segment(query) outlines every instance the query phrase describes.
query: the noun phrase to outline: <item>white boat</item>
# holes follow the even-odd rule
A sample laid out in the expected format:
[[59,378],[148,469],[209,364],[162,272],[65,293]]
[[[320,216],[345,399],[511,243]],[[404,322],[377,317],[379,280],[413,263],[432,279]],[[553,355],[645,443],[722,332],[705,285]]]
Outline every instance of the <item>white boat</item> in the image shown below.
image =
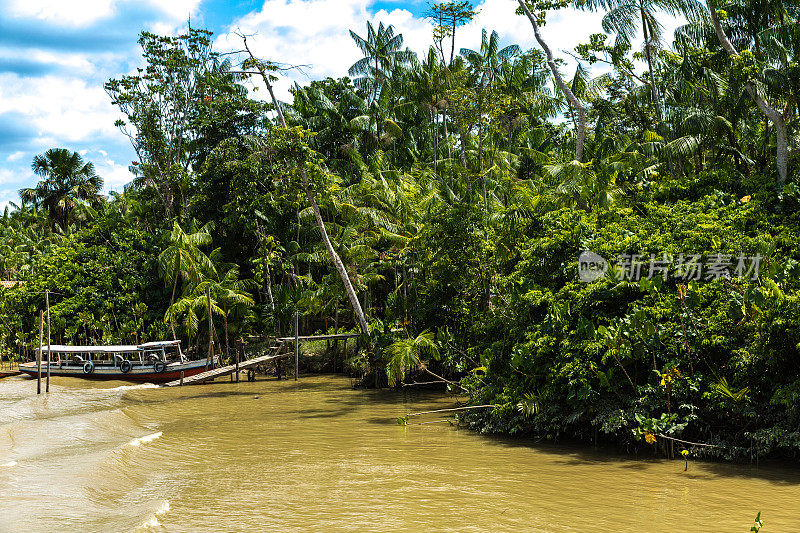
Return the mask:
[[[153,342],[137,345],[81,346],[54,345],[41,347],[42,360],[41,365],[42,376],[46,375],[49,358],[50,376],[66,376],[93,379],[113,379],[156,383],[170,381],[194,375],[212,369],[214,364],[207,365],[206,359],[189,361],[181,351],[180,340]],[[19,371],[35,377],[39,371],[36,361],[19,364]]]

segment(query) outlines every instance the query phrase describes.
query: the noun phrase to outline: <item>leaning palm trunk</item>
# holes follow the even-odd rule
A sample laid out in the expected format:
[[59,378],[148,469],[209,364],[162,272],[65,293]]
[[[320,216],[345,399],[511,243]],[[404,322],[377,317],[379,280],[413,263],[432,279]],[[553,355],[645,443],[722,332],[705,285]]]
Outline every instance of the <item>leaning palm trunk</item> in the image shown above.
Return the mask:
[[257,60],[248,46],[246,36],[242,36],[244,46],[248,54],[253,61],[265,84],[269,93],[275,109],[280,121],[285,128],[286,125],[282,110],[278,104],[277,100],[274,94],[273,88],[269,80],[269,76],[262,65],[262,63]]
[[[777,147],[776,154],[776,164],[778,172],[780,187],[784,184],[788,176],[788,162],[789,158],[788,143],[788,130],[784,112],[777,110],[768,103],[753,81],[748,81],[745,88],[763,115],[775,126]],[[736,60],[740,54],[733,45],[719,22],[716,11],[716,1],[708,3],[709,11],[716,34],[722,46],[731,58]]]
[[[327,251],[345,287],[355,315],[359,323],[360,328],[364,334],[370,336],[370,330],[365,318],[363,311],[346,270],[340,258],[334,249],[331,243],[317,204],[310,189],[309,182],[305,168],[300,166],[304,190],[309,201],[319,230]],[[263,70],[261,70],[262,78],[267,87],[274,106],[277,112],[280,124],[283,128],[287,128],[285,118],[274,94],[269,78]],[[254,59],[252,52],[247,48],[250,57]]]
[[334,249],[332,245],[327,232],[319,209],[309,186],[309,182],[305,168],[301,167],[301,173],[303,181],[303,185],[308,199],[311,205],[319,230],[327,251],[344,285],[358,322],[363,333],[369,336],[370,330],[365,318],[362,308],[346,270],[340,258]]
[[[269,266],[269,254],[265,249],[264,259],[265,275],[265,289],[269,305],[273,315],[275,319],[275,306],[272,288],[271,277],[271,270]],[[258,220],[256,220],[256,226],[260,241],[263,247],[264,238]]]
[[447,108],[445,103],[445,107],[442,111],[442,115],[444,140],[447,148],[448,160],[452,159],[452,154],[450,145],[449,140],[448,123],[447,118]]
[[539,44],[545,52],[547,63],[560,90],[564,93],[577,114],[576,127],[576,142],[575,159],[581,163],[583,158],[586,133],[586,111],[584,107],[566,83],[558,70],[551,50],[541,36],[538,23],[526,4],[523,0],[518,0],[519,4],[531,23],[536,39]]
[[265,262],[265,279],[266,291],[270,308],[275,317],[275,306],[272,288],[271,277],[271,271],[269,267],[268,263]]

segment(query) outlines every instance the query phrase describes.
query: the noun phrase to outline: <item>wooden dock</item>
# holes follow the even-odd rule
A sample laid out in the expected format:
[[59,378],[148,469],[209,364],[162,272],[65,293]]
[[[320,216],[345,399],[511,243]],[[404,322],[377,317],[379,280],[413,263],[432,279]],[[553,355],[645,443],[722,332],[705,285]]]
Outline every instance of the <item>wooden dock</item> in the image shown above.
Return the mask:
[[[180,381],[180,379],[165,383],[164,386],[170,387],[188,384],[201,383],[212,380],[216,378],[232,374],[237,371],[237,365],[234,364],[217,368],[198,374],[188,377]],[[288,352],[277,354],[268,354],[243,361],[238,364],[238,371],[246,370],[260,364],[269,362],[287,356],[293,355],[293,353]]]
[[233,374],[242,370],[246,370],[288,356],[297,356],[297,350],[281,352],[288,344],[294,344],[304,341],[316,341],[345,340],[359,337],[359,334],[334,334],[330,335],[286,337],[277,339],[278,344],[269,348],[269,353],[249,359],[244,360],[237,363],[213,369],[199,374],[165,383],[163,386],[170,387],[207,382],[216,378]]

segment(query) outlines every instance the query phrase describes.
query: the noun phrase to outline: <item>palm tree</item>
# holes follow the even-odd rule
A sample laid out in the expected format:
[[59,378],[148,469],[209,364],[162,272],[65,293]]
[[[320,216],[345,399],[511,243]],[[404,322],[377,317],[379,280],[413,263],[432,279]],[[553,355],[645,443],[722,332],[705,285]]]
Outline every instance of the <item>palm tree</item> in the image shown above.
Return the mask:
[[698,0],[578,0],[577,5],[592,10],[599,8],[608,10],[603,19],[602,24],[604,31],[617,34],[617,43],[629,46],[637,33],[641,29],[644,41],[644,52],[649,74],[649,83],[657,118],[660,123],[663,119],[664,112],[661,96],[656,83],[654,61],[654,54],[659,48],[663,30],[663,26],[657,19],[657,12],[662,11],[672,16],[685,16],[691,19],[696,19],[703,7]]
[[[308,175],[305,166],[305,159],[298,164],[304,191],[311,207],[323,242],[332,261],[343,282],[358,322],[363,333],[369,336],[370,330],[346,269],[331,243],[321,214],[309,182]],[[280,126],[285,130],[287,126],[284,114],[279,111],[278,116]],[[257,137],[251,137],[250,141],[256,146],[263,145],[263,140]],[[277,110],[278,104],[275,95],[271,94],[272,100]],[[269,77],[264,77],[265,84],[270,84]]]
[[[352,76],[360,76],[353,81],[358,88],[370,93],[370,99],[373,104],[377,104],[381,90],[391,78],[397,64],[405,64],[412,60],[414,53],[407,49],[402,51],[403,39],[402,34],[395,34],[393,25],[385,26],[381,21],[376,32],[372,24],[368,21],[366,38],[363,38],[350,29],[350,35],[365,56],[349,67],[348,74]],[[380,105],[373,105],[377,137],[381,138],[380,123]]]
[[205,293],[206,287],[210,288],[211,297],[221,309],[223,318],[225,339],[225,355],[229,361],[229,318],[232,312],[239,308],[253,307],[254,303],[253,297],[249,291],[253,286],[252,280],[239,280],[239,267],[234,264],[221,263],[219,250],[215,250],[211,255],[212,262],[217,264],[215,270],[210,273],[211,277],[199,284],[196,290],[201,295]]
[[96,174],[94,166],[91,162],[84,162],[80,154],[61,148],[55,148],[34,157],[31,167],[36,175],[45,178],[33,188],[24,188],[19,191],[23,204],[30,203],[37,207],[44,207],[48,211],[53,224],[57,223],[63,228],[68,223],[69,217],[79,200],[100,203],[104,199],[100,194],[104,181]]
[[[788,176],[788,165],[790,157],[790,142],[787,117],[792,109],[791,102],[796,100],[796,95],[792,95],[788,98],[780,98],[781,94],[790,80],[780,70],[782,68],[788,71],[789,53],[800,49],[800,43],[798,38],[797,23],[787,23],[783,2],[777,1],[773,7],[779,14],[773,26],[762,31],[754,41],[757,54],[761,54],[757,43],[763,40],[778,59],[769,64],[754,78],[753,74],[748,72],[745,85],[745,89],[752,99],[763,116],[775,126],[776,140],[776,163],[778,174],[778,189],[781,190]],[[718,14],[718,0],[707,0],[708,11],[716,36],[728,56],[735,61],[741,58],[740,52],[730,38]],[[768,100],[771,94],[778,92],[778,98],[773,97]],[[746,44],[751,39],[742,39]],[[796,55],[792,54],[792,59],[796,60]],[[765,12],[775,12],[771,9]]]
[[355,119],[368,114],[369,106],[356,92],[352,85],[337,81],[328,80],[324,82],[314,83],[304,88],[296,84],[291,90],[294,96],[294,104],[288,112],[290,123],[299,124],[317,133],[312,141],[314,148],[326,158],[333,171],[343,171],[352,170],[352,156],[355,150],[366,144],[364,135],[357,135],[361,129],[356,127],[360,121]]
[[[430,47],[427,55],[423,62],[416,66],[410,74],[409,82],[405,88],[406,93],[429,119],[433,130],[433,159],[434,169],[436,172],[438,160],[439,116],[442,113],[444,130],[447,133],[447,125],[446,104],[443,98],[445,86],[445,73],[436,55],[435,47]],[[447,145],[448,159],[450,158],[451,149],[448,141],[448,137],[445,133],[444,140]]]
[[586,135],[586,109],[572,91],[557,68],[556,62],[551,49],[541,35],[539,22],[530,10],[525,0],[518,0],[519,5],[531,24],[535,38],[545,53],[547,63],[555,80],[556,85],[567,98],[576,114],[576,137],[575,160],[582,163],[584,152],[584,147]]
[[[199,354],[200,339],[199,334],[201,322],[204,317],[208,316],[210,302],[210,311],[212,315],[223,316],[224,312],[213,297],[209,299],[206,293],[207,283],[198,283],[192,287],[188,293],[184,295],[167,309],[165,316],[165,320],[169,320],[172,325],[177,318],[183,316],[184,318],[183,322],[188,338],[190,348],[192,343],[192,336],[197,340],[195,345]],[[214,331],[209,331],[209,343],[214,337]],[[209,363],[211,362],[209,353]]]
[[350,35],[365,56],[352,65],[348,71],[349,76],[361,76],[355,80],[356,86],[361,89],[370,92],[372,100],[376,99],[381,88],[391,76],[392,69],[397,61],[404,63],[409,61],[413,56],[413,52],[401,49],[403,42],[402,34],[395,34],[393,25],[386,26],[381,22],[376,32],[372,22],[367,22],[367,35],[364,39],[350,29]]
[[[166,283],[172,282],[173,286],[170,304],[170,308],[174,305],[179,276],[189,280],[196,284],[201,281],[205,272],[215,272],[214,265],[199,248],[211,243],[210,231],[214,228],[212,221],[198,229],[193,220],[187,232],[176,221],[169,236],[169,246],[158,256],[158,264],[159,274]],[[177,338],[174,326],[174,315],[170,314],[170,326],[173,334],[173,338]]]
[[386,367],[386,371],[390,386],[395,386],[398,382],[403,380],[408,372],[414,371],[420,368],[435,377],[443,381],[447,381],[430,371],[422,360],[424,356],[439,360],[439,350],[433,332],[426,331],[414,338],[400,339],[388,347],[387,351],[390,357]]
[[484,172],[483,155],[483,115],[484,91],[493,81],[502,65],[521,52],[519,45],[511,45],[499,50],[499,36],[496,31],[492,31],[491,35],[487,37],[487,32],[483,28],[481,46],[479,51],[464,48],[460,50],[461,55],[466,59],[477,79],[478,113],[478,136],[479,148],[478,152],[480,172],[482,183],[485,210],[488,210],[486,183]]

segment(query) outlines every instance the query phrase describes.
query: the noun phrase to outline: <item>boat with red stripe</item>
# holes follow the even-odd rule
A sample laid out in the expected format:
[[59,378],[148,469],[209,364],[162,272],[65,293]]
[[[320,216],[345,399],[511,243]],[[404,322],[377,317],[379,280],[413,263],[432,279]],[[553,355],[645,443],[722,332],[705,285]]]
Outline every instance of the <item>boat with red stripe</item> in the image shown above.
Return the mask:
[[44,346],[38,351],[41,355],[41,365],[36,361],[19,364],[19,371],[34,377],[41,371],[42,376],[46,375],[49,360],[50,376],[64,376],[91,379],[102,379],[157,383],[161,383],[195,375],[212,369],[214,364],[208,365],[206,359],[191,361],[182,353],[179,340],[173,341],[159,341],[136,345],[78,346],[56,345]]

